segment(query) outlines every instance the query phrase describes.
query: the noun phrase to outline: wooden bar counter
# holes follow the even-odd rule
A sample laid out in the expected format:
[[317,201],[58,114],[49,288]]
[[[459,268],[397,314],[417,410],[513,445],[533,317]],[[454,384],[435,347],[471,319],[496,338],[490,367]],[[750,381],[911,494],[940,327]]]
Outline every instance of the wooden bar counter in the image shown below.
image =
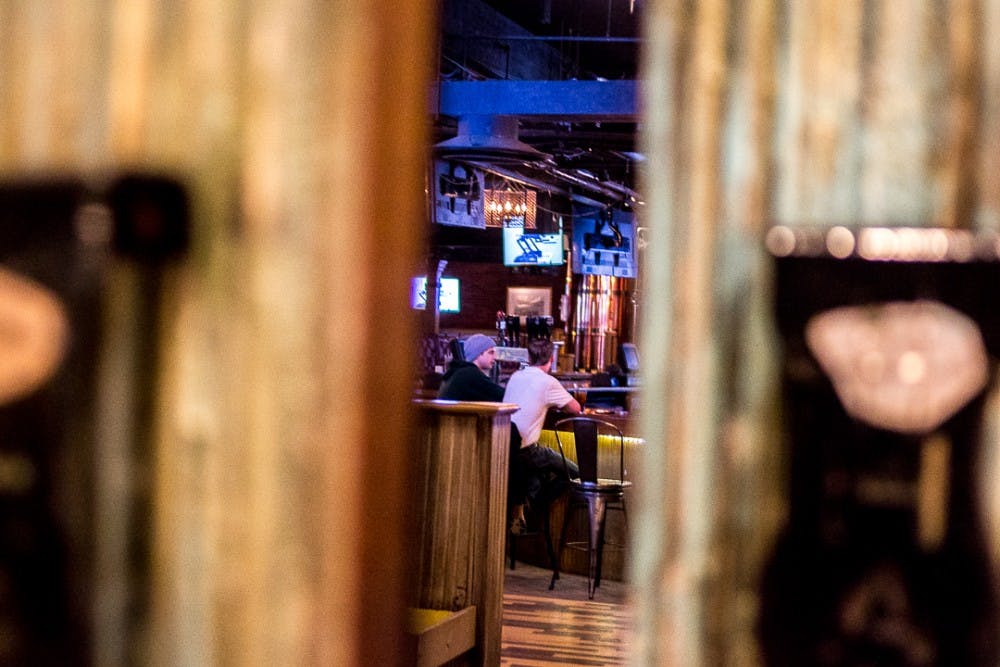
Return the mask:
[[417,465],[418,480],[415,498],[419,530],[416,606],[420,608],[456,611],[472,606],[476,607],[476,647],[473,652],[475,664],[498,665],[500,660],[510,416],[518,408],[514,404],[414,399],[420,443]]

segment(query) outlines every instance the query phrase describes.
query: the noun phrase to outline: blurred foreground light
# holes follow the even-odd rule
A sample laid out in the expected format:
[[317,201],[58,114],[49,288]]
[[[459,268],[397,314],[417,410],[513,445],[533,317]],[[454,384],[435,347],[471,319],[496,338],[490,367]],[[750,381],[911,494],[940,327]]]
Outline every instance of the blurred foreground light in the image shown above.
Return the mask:
[[855,246],[855,241],[853,233],[845,227],[841,226],[835,226],[829,230],[826,236],[826,249],[834,258],[843,259],[849,256],[853,253]]
[[871,261],[894,262],[946,262],[995,261],[1000,258],[1000,235],[992,232],[975,232],[964,230],[924,227],[892,227],[880,226],[849,228],[842,225],[819,227],[776,225],[765,234],[765,247],[775,257],[831,257],[837,259],[856,257]]
[[768,250],[775,256],[783,257],[791,255],[795,249],[795,235],[789,227],[783,226],[774,226],[766,233],[765,244]]
[[863,258],[876,261],[925,262],[969,262],[980,256],[987,259],[995,259],[997,254],[995,235],[977,235],[966,230],[906,227],[896,228],[879,227],[862,229],[859,236],[858,253]]
[[963,262],[972,260],[974,256],[974,251],[971,234],[959,231],[952,230],[949,238],[948,249],[948,253],[953,260]]
[[897,249],[896,236],[892,229],[885,228],[862,229],[859,239],[858,253],[864,258],[871,260],[889,260],[895,257]]

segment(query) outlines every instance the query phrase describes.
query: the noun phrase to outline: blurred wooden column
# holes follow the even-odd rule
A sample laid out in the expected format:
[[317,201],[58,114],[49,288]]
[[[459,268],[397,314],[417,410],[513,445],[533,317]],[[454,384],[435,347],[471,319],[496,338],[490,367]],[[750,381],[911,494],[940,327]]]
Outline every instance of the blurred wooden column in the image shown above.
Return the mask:
[[[200,158],[191,166],[202,196],[204,225],[189,272],[178,279],[173,373],[167,377],[158,469],[158,562],[153,633],[158,658],[167,664],[400,664],[406,582],[410,437],[405,406],[411,391],[415,328],[408,306],[408,282],[416,267],[424,228],[423,179],[426,145],[426,88],[430,73],[432,8],[423,2],[226,2],[177,6],[184,19],[162,22],[163,31],[185,25],[183,44],[174,53],[164,33],[165,55],[149,46],[166,84],[151,90],[150,109],[172,109],[172,113],[151,113],[167,136],[176,135]],[[176,119],[190,99],[210,97],[187,118]],[[189,137],[187,120],[205,134]]]
[[[102,402],[117,452],[154,452],[116,492],[125,513],[132,488],[151,495],[153,530],[145,573],[129,609],[126,595],[114,594],[94,630],[98,664],[401,664],[402,613],[407,585],[405,538],[410,441],[407,409],[416,329],[407,304],[408,284],[422,249],[428,82],[432,74],[434,5],[425,1],[264,0],[64,2],[0,3],[0,170],[7,174],[67,172],[96,178],[125,168],[168,173],[183,181],[193,201],[193,244],[188,257],[167,276],[158,330],[131,329],[128,301],[142,298],[128,266],[113,267],[108,297],[125,301],[109,309],[108,330],[123,332],[124,343],[107,347]],[[139,431],[128,425],[129,402],[115,403],[133,386],[130,336],[157,338],[153,429]],[[117,564],[128,565],[126,537],[99,533]],[[125,584],[130,573],[105,566],[102,591]]]
[[1000,226],[1000,180],[997,164],[1000,139],[1000,2],[961,0],[955,2],[708,0],[696,3],[652,0],[645,5],[643,152],[650,157],[644,174],[650,244],[643,267],[642,345],[645,405],[666,408],[643,411],[643,433],[649,443],[641,509],[636,520],[633,577],[638,583],[636,665],[754,665],[761,661],[754,634],[757,576],[785,511],[776,404],[778,340],[770,322],[770,264],[763,252],[763,233],[770,224],[884,224],[996,229]]

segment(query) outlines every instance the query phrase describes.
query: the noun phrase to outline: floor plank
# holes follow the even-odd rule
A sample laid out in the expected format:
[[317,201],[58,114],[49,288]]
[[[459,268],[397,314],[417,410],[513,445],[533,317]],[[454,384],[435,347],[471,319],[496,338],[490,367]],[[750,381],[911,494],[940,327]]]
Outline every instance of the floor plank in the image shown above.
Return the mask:
[[548,590],[551,571],[518,562],[516,570],[506,570],[501,655],[501,664],[510,667],[543,667],[547,665],[612,666],[626,664],[632,631],[632,615],[628,600],[629,585],[621,582],[604,581],[597,590],[594,600],[587,600],[587,577],[563,574],[552,592]]

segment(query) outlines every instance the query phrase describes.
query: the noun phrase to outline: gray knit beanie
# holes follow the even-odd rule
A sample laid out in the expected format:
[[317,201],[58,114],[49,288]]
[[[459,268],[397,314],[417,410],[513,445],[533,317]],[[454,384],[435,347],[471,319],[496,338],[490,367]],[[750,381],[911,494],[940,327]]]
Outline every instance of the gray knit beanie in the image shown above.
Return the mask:
[[482,334],[475,334],[465,339],[463,351],[465,361],[472,362],[481,354],[487,350],[496,346],[495,341],[487,336]]

